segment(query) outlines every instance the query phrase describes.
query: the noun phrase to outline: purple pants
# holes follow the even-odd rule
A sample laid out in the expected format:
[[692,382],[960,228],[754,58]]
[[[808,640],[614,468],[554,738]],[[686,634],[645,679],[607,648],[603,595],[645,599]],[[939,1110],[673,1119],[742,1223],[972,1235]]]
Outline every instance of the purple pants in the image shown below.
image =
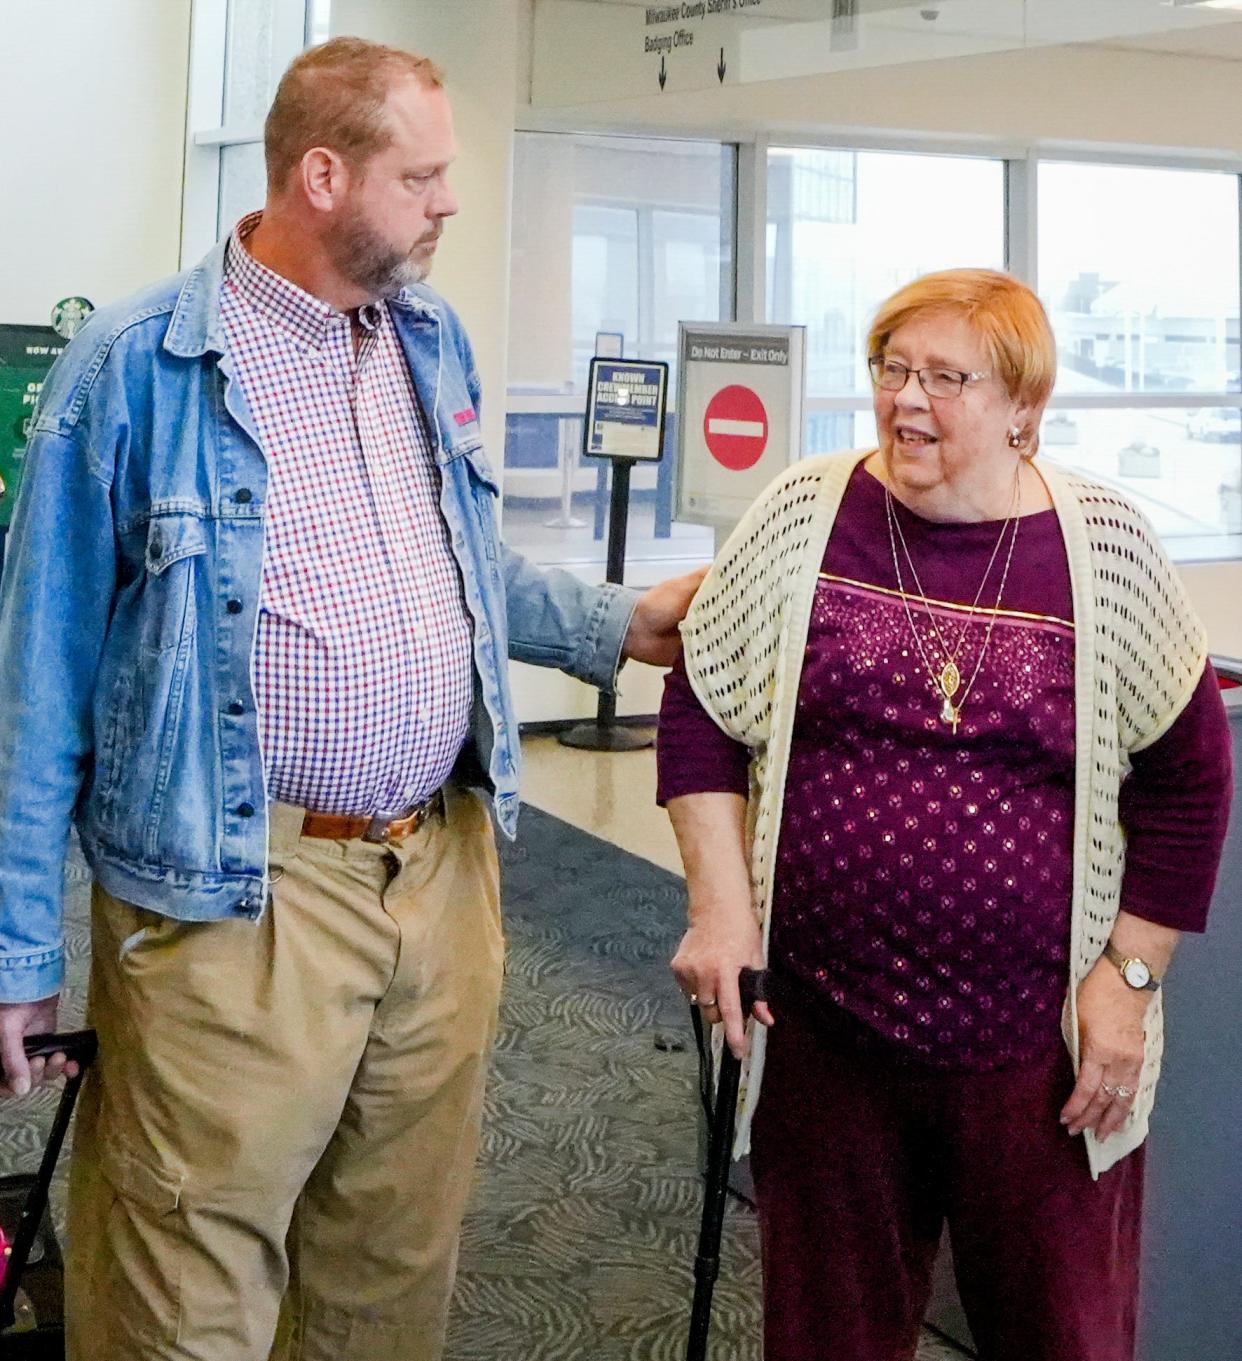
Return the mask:
[[909,1361],[914,1355],[942,1227],[948,1225],[961,1297],[982,1361],[1134,1361],[1144,1150],[1128,1156],[1096,1182],[1091,1179],[1081,1138],[1067,1136],[1057,1117],[1074,1084],[1069,1060],[1060,1044],[1034,1065],[992,1073],[945,1072],[917,1065],[868,1038],[863,1026],[842,1014],[833,1014],[778,987],[752,1147],[764,1266],[765,1361]]

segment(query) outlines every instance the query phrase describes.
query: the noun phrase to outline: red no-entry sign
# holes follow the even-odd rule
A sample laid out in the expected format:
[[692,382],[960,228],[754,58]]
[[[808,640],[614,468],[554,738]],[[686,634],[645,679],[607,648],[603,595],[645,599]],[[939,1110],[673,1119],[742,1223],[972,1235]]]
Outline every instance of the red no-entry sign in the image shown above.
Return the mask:
[[717,462],[731,471],[743,471],[755,465],[763,455],[768,439],[768,414],[760,397],[750,387],[734,384],[718,390],[706,406],[703,427],[706,445]]

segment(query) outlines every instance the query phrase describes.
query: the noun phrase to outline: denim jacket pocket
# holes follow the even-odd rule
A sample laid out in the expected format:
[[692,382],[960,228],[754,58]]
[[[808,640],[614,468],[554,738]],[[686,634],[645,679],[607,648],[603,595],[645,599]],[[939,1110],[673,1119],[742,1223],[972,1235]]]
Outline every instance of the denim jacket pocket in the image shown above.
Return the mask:
[[182,639],[193,600],[193,560],[207,554],[208,546],[202,517],[191,513],[153,515],[149,522],[144,562],[146,571],[141,612],[141,646],[149,652],[159,653],[176,647]]
[[499,558],[499,536],[496,515],[496,504],[500,495],[499,482],[479,438],[465,440],[455,447],[454,452],[468,471],[469,494],[476,516],[484,550],[489,563],[495,566]]
[[454,454],[460,454],[466,461],[476,479],[480,482],[494,495],[499,496],[500,492],[499,480],[486,453],[481,439],[468,439],[455,447]]

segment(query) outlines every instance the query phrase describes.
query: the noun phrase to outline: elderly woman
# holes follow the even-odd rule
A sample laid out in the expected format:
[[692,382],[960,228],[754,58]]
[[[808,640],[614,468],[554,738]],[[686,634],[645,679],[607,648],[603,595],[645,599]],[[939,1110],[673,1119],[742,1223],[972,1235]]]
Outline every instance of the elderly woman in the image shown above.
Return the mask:
[[962,269],[919,278],[883,304],[868,337],[879,448],[796,463],[760,497],[721,553],[683,626],[684,662],[670,675],[660,729],[660,785],[686,863],[690,925],[672,965],[681,986],[739,1054],[746,1044],[736,985],[739,966],[767,964],[771,1006],[757,1005],[737,1150],[752,1146],[764,1259],[765,1361],[902,1361],[913,1356],[938,1243],[947,1222],[961,1297],[982,1356],[990,1361],[1129,1361],[1134,1349],[1145,1138],[1159,1071],[1165,974],[1180,932],[1203,930],[1228,816],[1229,736],[1202,629],[1149,524],[1117,490],[1034,460],[1040,416],[1054,382],[1055,345],[1038,298],[1009,275]]

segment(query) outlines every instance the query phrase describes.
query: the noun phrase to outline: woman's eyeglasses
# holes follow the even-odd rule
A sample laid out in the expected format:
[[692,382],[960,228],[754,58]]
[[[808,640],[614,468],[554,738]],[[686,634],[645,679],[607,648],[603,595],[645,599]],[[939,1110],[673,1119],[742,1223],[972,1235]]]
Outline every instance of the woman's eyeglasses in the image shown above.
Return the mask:
[[937,366],[913,369],[895,360],[880,356],[873,356],[867,361],[874,385],[883,391],[898,392],[904,389],[911,373],[915,374],[924,392],[930,397],[953,398],[960,396],[966,383],[981,380],[990,376],[985,372],[965,372]]

